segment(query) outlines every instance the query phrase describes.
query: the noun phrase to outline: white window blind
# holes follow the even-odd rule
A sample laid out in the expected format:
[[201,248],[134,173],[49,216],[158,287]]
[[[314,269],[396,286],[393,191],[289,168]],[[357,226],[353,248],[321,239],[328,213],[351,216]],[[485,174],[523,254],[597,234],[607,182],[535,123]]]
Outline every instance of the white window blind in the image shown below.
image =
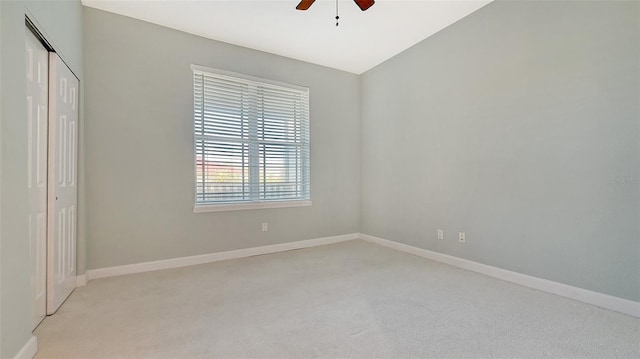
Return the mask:
[[196,206],[305,200],[310,200],[309,107],[309,91],[305,88],[253,78],[247,76],[201,69],[193,66],[194,102],[194,122],[196,193]]

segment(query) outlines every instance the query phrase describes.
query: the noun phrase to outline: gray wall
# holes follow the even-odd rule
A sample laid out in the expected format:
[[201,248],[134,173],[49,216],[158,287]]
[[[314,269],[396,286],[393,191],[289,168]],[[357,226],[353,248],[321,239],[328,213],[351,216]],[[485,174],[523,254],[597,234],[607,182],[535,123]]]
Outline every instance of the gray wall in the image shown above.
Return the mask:
[[[357,232],[359,228],[359,79],[356,75],[211,40],[91,8],[84,8],[84,40],[85,84],[88,258],[88,268],[98,268],[273,244]],[[311,170],[313,207],[255,210],[193,214],[192,209],[194,202],[192,92],[191,63],[306,86],[311,90]],[[261,222],[269,222],[269,232],[261,232]]]
[[[3,90],[1,85],[3,82],[2,71],[2,67],[3,39],[1,35],[2,31],[0,23],[0,171],[2,170],[2,139],[3,135],[2,126],[2,107]],[[4,356],[3,355],[3,347],[2,340],[3,336],[2,305],[2,299],[3,295],[2,288],[2,256],[0,251],[0,357]],[[1,232],[2,224],[2,176],[1,171],[0,173],[0,249],[2,249],[2,230]],[[2,18],[2,7],[0,4],[0,21]]]
[[[25,13],[29,14],[60,55],[82,80],[82,7],[79,1],[0,1],[0,42],[1,46],[0,73],[1,80],[0,129],[0,195],[2,201],[0,207],[0,235],[2,239],[0,245],[2,290],[0,294],[0,303],[1,358],[12,358],[31,336],[31,317],[30,262],[29,257],[27,225],[27,152],[26,91],[24,47],[25,41]],[[80,222],[79,231],[84,226]]]
[[[633,300],[640,300],[639,161],[640,2],[508,2],[498,1],[487,6],[362,75],[362,143],[361,232],[511,270]],[[436,229],[445,229],[446,241],[436,240]],[[466,232],[467,244],[458,244],[458,231]]]
[[[3,44],[3,39],[1,35],[2,31],[0,23],[0,171],[2,170],[2,139],[3,135],[2,126],[2,111],[3,105],[2,107],[3,90],[1,85],[3,82],[2,72]],[[0,251],[0,357],[3,357],[3,342],[2,337],[3,339],[2,300],[3,295],[2,288],[2,256]],[[2,204],[2,176],[1,171],[0,173],[0,249],[2,249]],[[2,7],[0,4],[0,22],[2,18]]]

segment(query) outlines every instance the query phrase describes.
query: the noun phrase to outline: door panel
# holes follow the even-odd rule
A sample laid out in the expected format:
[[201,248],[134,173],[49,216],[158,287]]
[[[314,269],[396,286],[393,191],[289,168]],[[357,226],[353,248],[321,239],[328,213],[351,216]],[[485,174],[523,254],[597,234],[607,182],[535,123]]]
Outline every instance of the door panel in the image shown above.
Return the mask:
[[50,53],[50,82],[49,125],[51,130],[49,134],[49,233],[48,260],[47,314],[53,314],[76,287],[76,258],[77,210],[77,167],[78,103],[79,81],[59,57],[54,53]]
[[28,228],[31,269],[32,311],[32,328],[36,327],[46,315],[46,271],[47,219],[47,152],[48,100],[48,71],[49,63],[48,52],[36,37],[29,29],[25,29],[26,35],[25,48],[27,92],[26,97],[27,109],[28,173],[27,179],[28,197]]

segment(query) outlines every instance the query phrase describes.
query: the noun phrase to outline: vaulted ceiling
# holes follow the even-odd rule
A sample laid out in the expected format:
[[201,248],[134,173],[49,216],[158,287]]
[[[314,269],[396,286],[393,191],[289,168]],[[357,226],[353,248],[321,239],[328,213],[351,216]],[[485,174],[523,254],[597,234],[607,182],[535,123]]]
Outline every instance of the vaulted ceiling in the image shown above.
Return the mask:
[[359,74],[368,70],[475,11],[492,0],[450,0],[430,1],[376,0],[376,4],[363,13],[352,0],[337,0],[340,24],[336,26],[336,0],[317,0],[308,11],[295,10],[298,0],[221,1],[163,0],[82,0],[84,5],[221,41]]

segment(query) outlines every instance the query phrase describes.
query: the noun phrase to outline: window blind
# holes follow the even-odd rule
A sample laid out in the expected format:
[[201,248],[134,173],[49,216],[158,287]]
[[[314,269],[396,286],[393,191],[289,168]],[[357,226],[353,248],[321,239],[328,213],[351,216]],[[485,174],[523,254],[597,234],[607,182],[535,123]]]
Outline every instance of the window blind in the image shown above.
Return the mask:
[[195,184],[196,206],[201,205],[279,201],[310,200],[309,107],[309,91],[305,88],[247,77],[194,69],[193,74],[194,96]]

